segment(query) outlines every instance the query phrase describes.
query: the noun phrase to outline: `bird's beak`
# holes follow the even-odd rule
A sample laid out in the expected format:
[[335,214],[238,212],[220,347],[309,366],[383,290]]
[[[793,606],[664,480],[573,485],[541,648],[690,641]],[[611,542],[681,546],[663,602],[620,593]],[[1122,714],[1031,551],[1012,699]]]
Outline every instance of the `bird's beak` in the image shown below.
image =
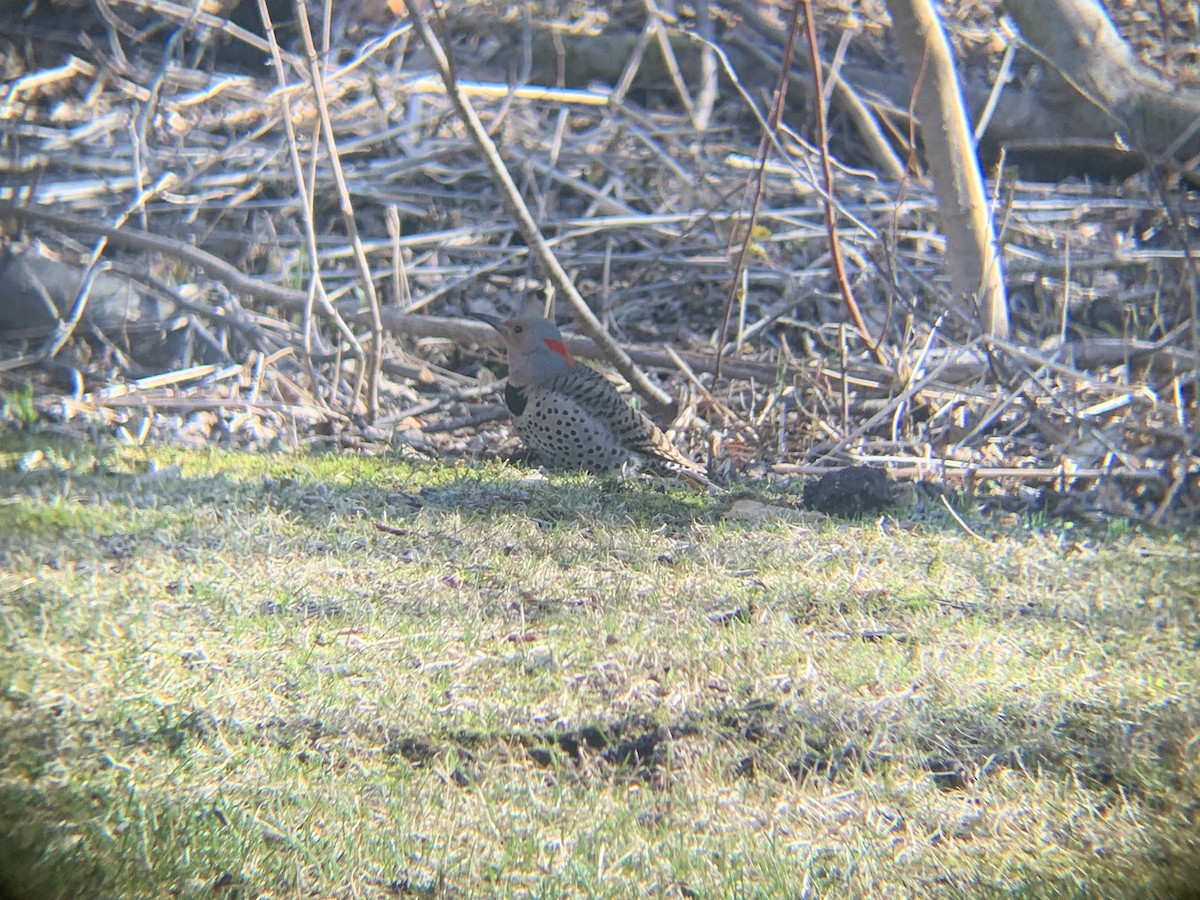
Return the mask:
[[503,322],[500,318],[486,314],[468,313],[469,317],[482,321],[488,324],[499,333],[504,334],[505,330]]

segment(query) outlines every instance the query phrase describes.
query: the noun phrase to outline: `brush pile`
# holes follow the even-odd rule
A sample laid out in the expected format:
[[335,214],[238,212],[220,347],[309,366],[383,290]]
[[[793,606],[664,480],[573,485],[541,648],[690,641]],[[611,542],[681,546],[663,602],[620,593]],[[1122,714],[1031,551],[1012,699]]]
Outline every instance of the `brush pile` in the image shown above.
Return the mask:
[[[1004,171],[993,188],[1014,326],[1010,340],[983,339],[947,290],[934,194],[921,176],[889,181],[873,172],[848,120],[830,120],[841,258],[871,342],[852,326],[831,260],[820,168],[799,86],[763,169],[756,162],[774,72],[739,44],[737,5],[721,12],[720,92],[710,97],[695,89],[686,52],[673,61],[645,48],[688,45],[693,21],[620,22],[513,19],[483,3],[446,24],[461,81],[552,248],[612,335],[678,399],[673,434],[719,475],[811,475],[851,464],[884,467],[892,477],[982,487],[1005,508],[1176,525],[1200,521],[1198,273],[1190,245],[1200,212],[1194,193],[1146,174],[1106,183],[1025,181]],[[101,427],[127,438],[269,447],[318,442],[444,456],[493,454],[509,433],[494,394],[503,367],[489,328],[467,315],[517,309],[541,293],[541,276],[409,24],[377,2],[314,5],[310,29],[295,27],[290,3],[266,5],[290,27],[275,40],[237,17],[255,3],[208,7],[154,0],[106,0],[87,5],[46,0],[0,13],[0,385],[9,422]],[[554,46],[599,48],[625,78],[591,85]],[[821,27],[832,57],[845,12],[830,4]],[[982,54],[981,18],[957,29]],[[885,34],[868,12],[863,41]],[[757,219],[746,227],[761,174]]]

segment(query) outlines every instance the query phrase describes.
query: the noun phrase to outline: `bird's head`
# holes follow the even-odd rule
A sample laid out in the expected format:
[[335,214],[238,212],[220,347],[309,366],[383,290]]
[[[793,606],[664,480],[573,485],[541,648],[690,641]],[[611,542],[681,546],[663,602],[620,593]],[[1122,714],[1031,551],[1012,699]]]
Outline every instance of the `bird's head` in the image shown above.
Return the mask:
[[496,317],[484,315],[474,316],[490,325],[501,335],[507,350],[509,367],[509,383],[518,387],[524,387],[553,379],[565,374],[576,365],[568,350],[558,327],[551,320],[538,316],[524,316],[501,320]]

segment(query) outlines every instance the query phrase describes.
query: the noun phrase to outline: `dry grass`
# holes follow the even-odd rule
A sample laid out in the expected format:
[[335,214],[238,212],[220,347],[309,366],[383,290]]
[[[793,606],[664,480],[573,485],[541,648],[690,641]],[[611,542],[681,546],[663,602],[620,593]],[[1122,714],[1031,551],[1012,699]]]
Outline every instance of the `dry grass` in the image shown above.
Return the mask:
[[788,513],[752,526],[729,519],[725,502],[647,481],[531,480],[517,468],[453,466],[342,456],[270,456],[64,443],[9,432],[4,439],[0,517],[3,714],[0,761],[4,872],[31,896],[453,897],[458,896],[1168,896],[1198,852],[1197,534],[1152,534],[1113,526],[1102,534],[1029,521],[1000,526],[961,510],[985,541],[968,538],[947,515],[863,523],[816,522]]

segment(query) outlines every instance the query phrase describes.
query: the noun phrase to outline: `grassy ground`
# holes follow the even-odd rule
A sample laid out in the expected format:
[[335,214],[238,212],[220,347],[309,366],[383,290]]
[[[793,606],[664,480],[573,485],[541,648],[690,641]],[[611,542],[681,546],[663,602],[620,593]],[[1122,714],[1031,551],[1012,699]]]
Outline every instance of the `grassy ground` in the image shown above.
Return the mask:
[[785,512],[749,522],[728,514],[730,502],[647,481],[537,480],[521,469],[316,455],[274,456],[73,443],[9,431],[0,440],[0,868],[23,896],[339,897],[596,896],[1183,896],[1200,850],[1199,536],[1071,529],[1061,523],[995,522],[964,513],[983,541],[967,536],[949,517],[832,523]]

